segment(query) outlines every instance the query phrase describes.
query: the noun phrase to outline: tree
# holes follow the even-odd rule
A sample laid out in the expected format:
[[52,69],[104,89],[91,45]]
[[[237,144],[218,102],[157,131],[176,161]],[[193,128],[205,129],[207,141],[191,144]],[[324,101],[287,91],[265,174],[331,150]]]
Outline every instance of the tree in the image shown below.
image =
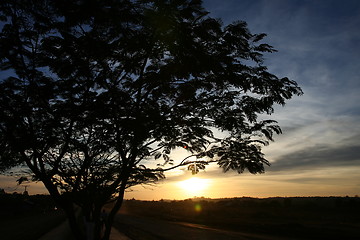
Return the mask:
[[[268,72],[263,62],[263,53],[276,52],[269,44],[260,43],[266,34],[251,34],[245,22],[240,21],[224,26],[219,19],[210,18],[199,0],[114,0],[62,1],[40,0],[3,0],[0,4],[0,16],[3,23],[0,38],[0,66],[2,73],[0,85],[0,165],[2,170],[14,166],[26,166],[33,175],[33,179],[42,181],[58,206],[65,210],[76,239],[85,239],[85,233],[77,223],[76,214],[79,208],[93,229],[94,239],[108,239],[115,214],[121,206],[126,188],[139,184],[152,183],[164,177],[164,172],[173,168],[186,165],[195,174],[210,163],[216,163],[225,171],[234,170],[241,173],[246,169],[253,174],[265,172],[264,165],[270,165],[261,151],[261,146],[273,140],[273,134],[282,133],[280,128],[274,120],[259,120],[259,116],[273,113],[274,104],[284,105],[286,100],[303,93],[294,80],[278,77]],[[110,201],[114,201],[114,206],[108,216],[105,234],[101,235],[101,209]],[[180,162],[174,162],[170,154],[176,148],[185,148],[190,155]],[[152,163],[161,160],[163,164],[157,166]]]

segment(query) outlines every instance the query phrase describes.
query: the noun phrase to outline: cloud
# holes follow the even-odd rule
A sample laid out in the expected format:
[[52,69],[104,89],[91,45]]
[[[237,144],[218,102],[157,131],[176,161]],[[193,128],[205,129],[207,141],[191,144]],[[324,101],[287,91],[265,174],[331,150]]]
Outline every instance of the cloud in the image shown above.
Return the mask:
[[330,148],[326,146],[315,146],[311,148],[304,149],[279,157],[277,161],[273,163],[271,168],[267,171],[307,170],[319,169],[331,167],[358,166],[360,165],[360,143],[359,145],[334,148]]
[[[358,74],[360,49],[359,45],[360,35],[358,28],[360,24],[360,5],[358,0],[349,0],[344,3],[336,0],[295,0],[291,1],[283,0],[228,0],[220,3],[214,0],[204,0],[205,6],[211,12],[211,16],[220,17],[226,25],[235,20],[246,20],[252,33],[266,32],[269,36],[263,41],[274,46],[279,52],[266,55],[265,65],[269,66],[269,71],[280,77],[288,77],[298,82],[305,94],[290,100],[284,108],[278,106],[269,118],[278,121],[284,133],[276,137],[274,142],[263,149],[272,166],[268,167],[265,174],[255,176],[245,173],[240,175],[235,172],[224,173],[215,165],[208,167],[205,173],[200,173],[200,177],[215,179],[214,183],[219,184],[216,190],[226,195],[251,195],[255,196],[294,195],[338,195],[359,194],[360,150],[360,93],[360,78]],[[167,181],[178,181],[189,175],[170,176]]]
[[277,137],[275,142],[270,144],[264,151],[267,157],[274,165],[270,168],[286,168],[306,166],[318,165],[320,162],[323,167],[327,164],[335,165],[334,162],[339,161],[338,166],[347,165],[347,161],[352,161],[353,158],[360,159],[360,134],[359,118],[355,118],[351,116],[343,116],[334,119],[312,120],[302,121],[306,124],[291,125],[287,128],[282,136]]

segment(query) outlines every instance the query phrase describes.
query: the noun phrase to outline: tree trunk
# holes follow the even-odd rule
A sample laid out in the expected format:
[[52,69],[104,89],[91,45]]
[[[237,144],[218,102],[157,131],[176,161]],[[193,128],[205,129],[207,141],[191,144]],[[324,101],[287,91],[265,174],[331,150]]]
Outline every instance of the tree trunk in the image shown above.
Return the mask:
[[46,175],[42,174],[43,175],[39,175],[42,182],[43,182],[49,193],[57,205],[64,210],[68,220],[70,228],[74,236],[77,240],[84,240],[85,236],[79,223],[77,218],[76,209],[73,203],[62,195],[59,192],[57,188],[53,183],[50,178],[49,179]]
[[77,215],[78,215],[76,210],[74,207],[70,207],[72,208],[64,209],[65,213],[66,213],[70,228],[76,240],[85,240],[86,238],[80,222]]
[[114,221],[114,219],[117,213],[121,207],[123,202],[124,194],[126,186],[126,181],[124,181],[121,186],[120,189],[119,195],[114,206],[110,212],[107,219],[106,224],[104,236],[102,240],[109,240],[110,235],[112,226]]

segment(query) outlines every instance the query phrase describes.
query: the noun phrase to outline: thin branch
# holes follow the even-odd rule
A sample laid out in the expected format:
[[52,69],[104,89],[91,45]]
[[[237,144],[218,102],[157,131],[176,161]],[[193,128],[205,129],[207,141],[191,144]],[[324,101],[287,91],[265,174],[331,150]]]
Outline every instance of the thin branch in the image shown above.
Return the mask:
[[140,171],[158,172],[163,172],[171,170],[182,166],[186,166],[192,164],[200,163],[207,164],[217,162],[220,160],[212,160],[208,161],[200,160],[201,161],[194,160],[196,161],[183,162],[177,165],[164,169],[160,168],[154,169],[137,169]]

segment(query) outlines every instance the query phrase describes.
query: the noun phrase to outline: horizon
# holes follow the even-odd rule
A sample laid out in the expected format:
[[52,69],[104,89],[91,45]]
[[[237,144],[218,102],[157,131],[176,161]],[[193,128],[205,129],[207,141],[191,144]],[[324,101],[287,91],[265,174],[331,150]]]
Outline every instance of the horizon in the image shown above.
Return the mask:
[[[162,197],[158,194],[155,195],[151,194],[156,192],[156,187],[159,187],[159,184],[155,184],[158,186],[152,186],[153,190],[147,189],[150,193],[143,195],[143,191],[140,190],[142,194],[135,194],[131,191],[126,191],[125,195],[124,200],[151,201],[179,201],[199,199],[208,199],[212,200],[227,199],[250,198],[255,199],[260,199],[283,198],[358,198],[360,197],[357,193],[353,195],[349,194],[335,195],[337,194],[321,195],[266,195],[260,196],[248,195],[226,196],[219,196],[197,195],[177,198],[169,197],[174,195],[169,194],[168,197]],[[51,196],[44,187],[43,187],[41,182],[38,182],[34,189],[34,183],[30,183],[24,185],[24,186],[18,184],[16,189],[11,190],[12,188],[8,187],[7,189],[2,187],[0,189],[4,189],[5,194],[13,195],[11,194],[23,195],[24,190],[26,185],[29,196],[44,195]],[[185,181],[190,179],[186,178]],[[178,185],[179,181],[175,184]],[[153,197],[157,195],[159,197]],[[141,187],[140,185],[136,187]]]
[[[326,196],[300,196],[302,195],[296,196],[278,196],[260,197],[245,196],[230,197],[212,198],[204,196],[194,196],[189,198],[179,199],[172,199],[168,198],[158,199],[146,199],[124,198],[125,201],[159,201],[159,202],[163,201],[167,202],[176,201],[181,201],[194,200],[198,201],[207,200],[227,200],[248,199],[255,199],[264,200],[268,199],[289,198],[360,198],[360,195],[348,196],[349,195],[343,196],[332,195]],[[2,195],[9,195],[26,196],[21,192],[15,191],[11,192],[7,192],[5,191]],[[40,193],[33,193],[32,195],[31,191],[27,196],[47,196],[51,197],[51,196],[48,192]],[[2,189],[1,187],[0,190]]]

